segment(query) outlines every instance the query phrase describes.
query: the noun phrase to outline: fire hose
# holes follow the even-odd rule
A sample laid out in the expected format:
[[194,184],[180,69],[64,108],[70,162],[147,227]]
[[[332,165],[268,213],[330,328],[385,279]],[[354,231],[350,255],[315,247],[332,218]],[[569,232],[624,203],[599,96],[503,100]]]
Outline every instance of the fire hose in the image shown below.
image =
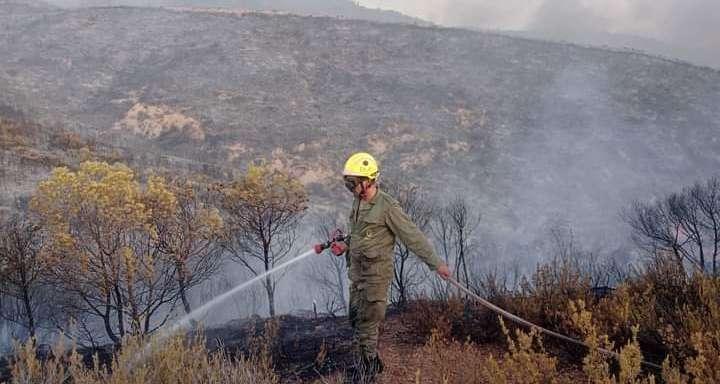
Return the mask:
[[[594,349],[601,353],[615,358],[619,360],[620,353],[601,347],[594,347],[585,342],[537,325],[503,309],[483,298],[461,284],[456,280],[451,277],[446,280],[452,285],[469,296],[485,307],[505,318],[511,321],[564,341],[583,347],[589,350]],[[337,229],[331,235],[329,240],[324,243],[318,244],[314,246],[314,250],[318,255],[338,242],[345,242],[349,240],[350,236],[343,233],[341,230]],[[641,364],[647,367],[657,370],[662,370],[661,366],[657,364],[643,360],[641,360]]]
[[[611,356],[619,360],[620,354],[614,351],[599,347],[593,347],[584,342],[537,325],[503,309],[486,300],[470,290],[451,277],[447,279],[449,283],[463,292],[487,308],[503,317],[509,320],[548,335],[579,346],[589,349],[595,348],[598,352]],[[641,364],[657,370],[663,370],[660,365],[650,362],[642,360]]]

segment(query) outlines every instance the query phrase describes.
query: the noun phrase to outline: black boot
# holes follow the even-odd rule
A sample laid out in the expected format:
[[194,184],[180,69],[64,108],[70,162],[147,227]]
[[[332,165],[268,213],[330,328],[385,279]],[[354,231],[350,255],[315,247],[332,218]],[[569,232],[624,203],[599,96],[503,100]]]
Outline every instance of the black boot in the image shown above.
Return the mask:
[[379,374],[383,372],[384,370],[384,364],[379,355],[376,355],[375,360],[374,358],[374,363],[377,374]]
[[352,365],[346,367],[344,379],[342,384],[365,384],[366,369],[361,360],[359,359],[354,361]]
[[378,374],[382,373],[384,369],[384,365],[378,354],[372,358],[362,358],[363,378],[362,384],[370,384],[375,383],[376,378]]
[[384,369],[384,364],[378,355],[370,359],[364,357],[358,360],[351,366],[346,369],[343,384],[370,384],[374,383],[378,374],[382,373]]
[[359,384],[361,383],[360,378],[358,371],[355,366],[351,366],[346,368],[342,384]]

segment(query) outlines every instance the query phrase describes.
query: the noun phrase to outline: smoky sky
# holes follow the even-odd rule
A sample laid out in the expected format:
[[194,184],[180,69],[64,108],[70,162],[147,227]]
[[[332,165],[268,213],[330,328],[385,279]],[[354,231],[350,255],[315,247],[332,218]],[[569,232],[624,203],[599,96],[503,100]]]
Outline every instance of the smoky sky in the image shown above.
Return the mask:
[[[685,60],[698,64],[720,68],[720,0],[469,0],[358,0],[363,7],[393,10],[445,26],[462,27],[496,30],[525,31],[534,37],[584,44],[639,49],[650,53]],[[73,6],[102,4],[159,6],[188,3],[182,0],[44,0],[54,5]],[[205,0],[210,5],[220,4],[231,7],[235,4],[245,7],[249,4],[267,8],[289,4],[286,0],[225,1]],[[293,12],[302,12],[304,3],[309,14],[316,13],[319,2],[311,0],[297,0],[292,7]],[[199,0],[191,4],[202,5],[205,1]],[[333,0],[339,2],[351,0]]]
[[532,31],[539,37],[545,37],[579,43],[628,47],[691,61],[700,64],[720,67],[720,1],[716,0],[508,0],[501,2],[490,0],[361,0],[361,4],[367,7],[393,9],[414,16],[420,17],[442,25],[518,31]]

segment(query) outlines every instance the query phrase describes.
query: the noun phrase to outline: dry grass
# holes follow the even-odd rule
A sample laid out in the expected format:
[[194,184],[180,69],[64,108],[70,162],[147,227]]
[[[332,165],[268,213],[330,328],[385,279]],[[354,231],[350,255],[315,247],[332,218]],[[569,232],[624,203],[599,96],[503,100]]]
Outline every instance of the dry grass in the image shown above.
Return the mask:
[[202,383],[275,384],[279,383],[279,377],[275,374],[267,350],[250,357],[233,357],[221,352],[211,354],[206,350],[203,336],[199,335],[195,339],[188,341],[180,337],[171,338],[160,345],[147,346],[138,338],[128,338],[122,349],[113,359],[109,366],[101,364],[96,356],[93,365],[89,367],[84,364],[81,356],[73,348],[69,353],[65,352],[65,345],[59,344],[55,347],[51,357],[45,360],[38,359],[32,342],[17,346],[12,371],[12,384],[58,384],[70,382],[77,384],[94,384],[107,383],[111,384],[130,383],[137,384],[154,383],[183,384]]
[[[557,262],[539,267],[518,291],[503,293],[491,299],[501,306],[535,323],[585,341],[591,345],[615,350],[621,354],[619,361],[594,351],[583,351],[557,340],[545,339],[551,346],[569,355],[581,354],[578,358],[569,360],[582,364],[583,375],[586,381],[593,383],[652,383],[655,379],[641,371],[640,361],[646,359],[659,364],[665,363],[663,372],[652,372],[667,383],[720,383],[720,279],[700,274],[688,274],[671,263],[655,263],[642,273],[626,280],[609,297],[597,298],[591,294],[587,276],[571,263]],[[408,339],[428,341],[438,346],[431,329],[440,330],[440,340],[471,340],[476,343],[507,339],[507,334],[493,314],[471,303],[451,302],[420,301],[412,304],[401,317],[404,325],[409,330]],[[446,341],[445,352],[455,351],[466,362],[471,361],[478,345]],[[521,367],[497,363],[494,374],[499,377],[521,371]],[[442,366],[438,361],[428,361],[425,365],[429,371]],[[512,361],[513,351],[502,361]],[[430,382],[444,382],[438,377],[433,377]],[[517,344],[522,346],[522,338],[518,336]]]
[[114,125],[114,129],[119,130],[127,130],[147,137],[152,139],[157,138],[169,133],[178,133],[193,141],[201,141],[205,140],[205,131],[199,122],[191,117],[185,115],[180,111],[174,109],[166,105],[148,105],[141,103],[136,103],[127,113],[125,117]]
[[[419,301],[411,304],[407,312],[386,322],[379,347],[387,369],[380,377],[379,383],[536,383],[651,384],[657,382],[676,384],[720,383],[720,279],[701,275],[687,276],[669,266],[658,265],[639,276],[628,280],[607,298],[586,300],[584,279],[569,273],[542,269],[522,291],[493,299],[512,311],[580,339],[592,346],[615,350],[621,355],[616,359],[592,349],[588,351],[565,350],[579,355],[576,366],[561,365],[559,355],[547,352],[537,333],[508,329],[495,315],[472,304],[458,300],[446,302]],[[188,342],[176,337],[161,348],[154,348],[148,359],[131,369],[134,360],[143,347],[138,340],[130,339],[108,368],[98,363],[91,367],[84,367],[77,353],[64,354],[57,347],[53,358],[43,362],[36,359],[32,344],[18,347],[18,358],[13,365],[14,383],[60,383],[69,377],[73,383],[278,383],[279,379],[272,369],[270,353],[274,332],[270,326],[266,338],[258,343],[252,356],[236,358],[221,353],[209,354],[200,337]],[[662,372],[649,373],[640,369],[644,356],[665,356]],[[313,381],[317,383],[341,383],[342,373]],[[564,344],[545,338],[546,343],[552,341],[553,351]],[[503,341],[507,348],[496,342],[487,344],[487,340]]]
[[404,351],[401,364],[394,364],[383,377],[382,383],[441,383],[445,384],[466,383],[575,383],[585,378],[578,370],[563,370],[558,367],[557,359],[546,353],[539,336],[535,332],[527,333],[517,330],[513,333],[502,325],[502,329],[506,338],[507,349],[495,344],[478,344],[467,340],[461,341],[441,336],[448,332],[434,331],[426,343],[412,351]]

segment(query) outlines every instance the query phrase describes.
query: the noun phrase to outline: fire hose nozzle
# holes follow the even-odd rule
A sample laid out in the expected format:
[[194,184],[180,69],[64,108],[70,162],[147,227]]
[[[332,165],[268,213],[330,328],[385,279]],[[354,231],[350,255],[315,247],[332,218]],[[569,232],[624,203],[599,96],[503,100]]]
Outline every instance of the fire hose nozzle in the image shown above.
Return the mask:
[[345,234],[342,230],[336,229],[332,234],[330,239],[323,243],[315,244],[313,247],[315,252],[318,254],[322,253],[325,250],[329,248],[336,242],[347,242],[350,238],[350,236]]
[[313,247],[316,254],[321,254],[325,249],[329,248],[330,244],[326,242],[327,243],[323,243],[315,244]]

